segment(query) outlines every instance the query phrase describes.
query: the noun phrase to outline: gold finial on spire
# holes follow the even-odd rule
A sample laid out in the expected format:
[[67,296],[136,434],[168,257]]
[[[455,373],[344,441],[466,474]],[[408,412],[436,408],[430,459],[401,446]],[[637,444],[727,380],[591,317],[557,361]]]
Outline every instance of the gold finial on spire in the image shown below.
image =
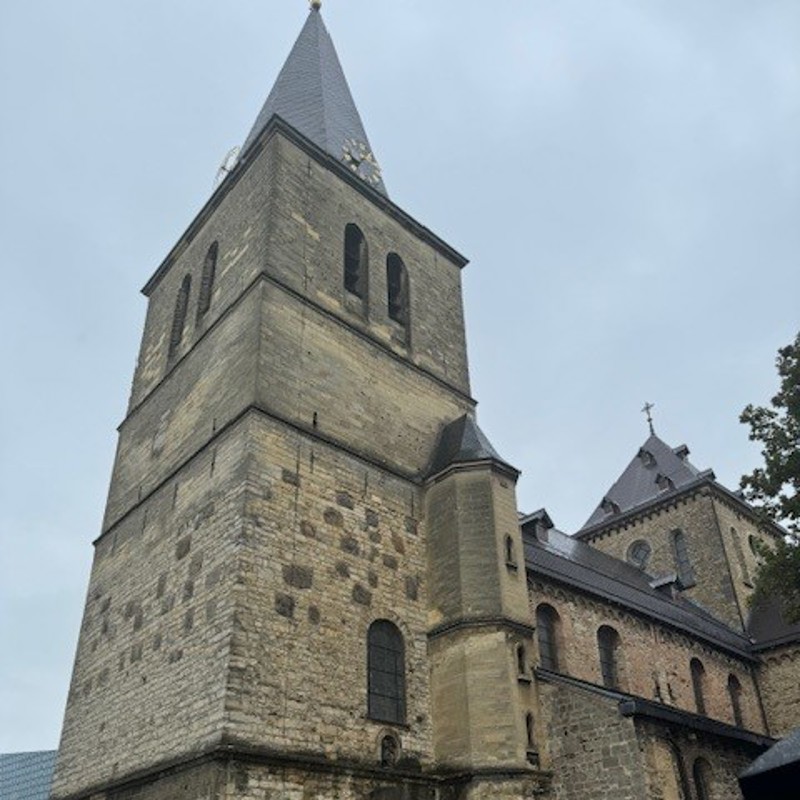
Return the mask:
[[310,0],[310,3],[312,10],[317,11],[321,10],[320,9],[322,4],[322,0]]

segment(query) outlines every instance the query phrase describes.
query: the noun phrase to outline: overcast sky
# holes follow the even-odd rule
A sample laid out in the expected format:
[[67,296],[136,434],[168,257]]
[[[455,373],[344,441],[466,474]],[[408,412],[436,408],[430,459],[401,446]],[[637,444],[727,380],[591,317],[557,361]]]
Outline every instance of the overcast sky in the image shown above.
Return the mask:
[[[558,526],[570,532],[580,527],[648,434],[641,405],[655,401],[657,431],[669,444],[689,443],[693,461],[733,488],[759,458],[737,416],[748,402],[766,402],[777,387],[774,356],[800,328],[800,4],[795,0],[381,0],[327,0],[322,8],[393,200],[471,259],[463,277],[472,379],[481,425],[501,454],[522,470],[518,505],[529,512],[545,505]],[[146,306],[139,290],[210,194],[217,167],[228,149],[244,140],[306,16],[304,0],[24,0],[0,9],[0,220],[3,248],[0,420],[0,751],[54,748],[58,738],[95,538],[99,530],[119,423],[123,417]]]

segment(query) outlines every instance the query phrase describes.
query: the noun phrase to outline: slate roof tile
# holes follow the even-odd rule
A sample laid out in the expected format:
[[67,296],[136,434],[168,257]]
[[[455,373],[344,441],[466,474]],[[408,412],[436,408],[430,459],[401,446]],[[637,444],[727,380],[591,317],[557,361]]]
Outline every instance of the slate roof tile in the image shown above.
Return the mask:
[[[319,11],[312,9],[283,67],[242,148],[243,155],[276,114],[326,152],[338,160],[342,160],[348,139],[360,142],[372,153],[369,141],[332,41]],[[382,178],[374,184],[374,188],[387,195]]]

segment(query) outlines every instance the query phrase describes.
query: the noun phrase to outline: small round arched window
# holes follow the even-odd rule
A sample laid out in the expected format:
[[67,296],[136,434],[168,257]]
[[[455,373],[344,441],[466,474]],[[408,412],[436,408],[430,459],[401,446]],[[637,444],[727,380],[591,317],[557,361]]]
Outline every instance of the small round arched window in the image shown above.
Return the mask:
[[651,547],[647,541],[643,540],[637,540],[630,545],[627,552],[627,559],[629,563],[643,571],[646,567],[652,552]]

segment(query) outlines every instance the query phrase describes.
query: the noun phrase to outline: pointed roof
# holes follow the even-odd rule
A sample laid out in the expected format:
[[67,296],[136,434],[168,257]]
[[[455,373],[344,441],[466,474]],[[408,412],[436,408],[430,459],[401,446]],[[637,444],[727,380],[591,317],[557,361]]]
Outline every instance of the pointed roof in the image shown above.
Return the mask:
[[703,478],[715,478],[712,470],[700,471],[688,460],[689,450],[684,444],[673,449],[653,433],[647,440],[619,478],[610,489],[583,527],[582,531],[613,519],[621,514],[682,488]]
[[517,470],[506,462],[496,451],[486,436],[481,430],[473,416],[467,414],[446,425],[440,436],[429,474],[434,475],[453,465],[486,461],[494,462],[518,474]]
[[[332,41],[317,7],[313,7],[281,71],[242,148],[243,155],[276,114],[300,133],[337,160],[344,161],[348,152],[357,160],[349,162],[352,169],[365,178],[364,172],[359,167],[363,160],[376,167],[367,136]],[[387,193],[378,169],[371,168],[368,182],[383,194]]]

